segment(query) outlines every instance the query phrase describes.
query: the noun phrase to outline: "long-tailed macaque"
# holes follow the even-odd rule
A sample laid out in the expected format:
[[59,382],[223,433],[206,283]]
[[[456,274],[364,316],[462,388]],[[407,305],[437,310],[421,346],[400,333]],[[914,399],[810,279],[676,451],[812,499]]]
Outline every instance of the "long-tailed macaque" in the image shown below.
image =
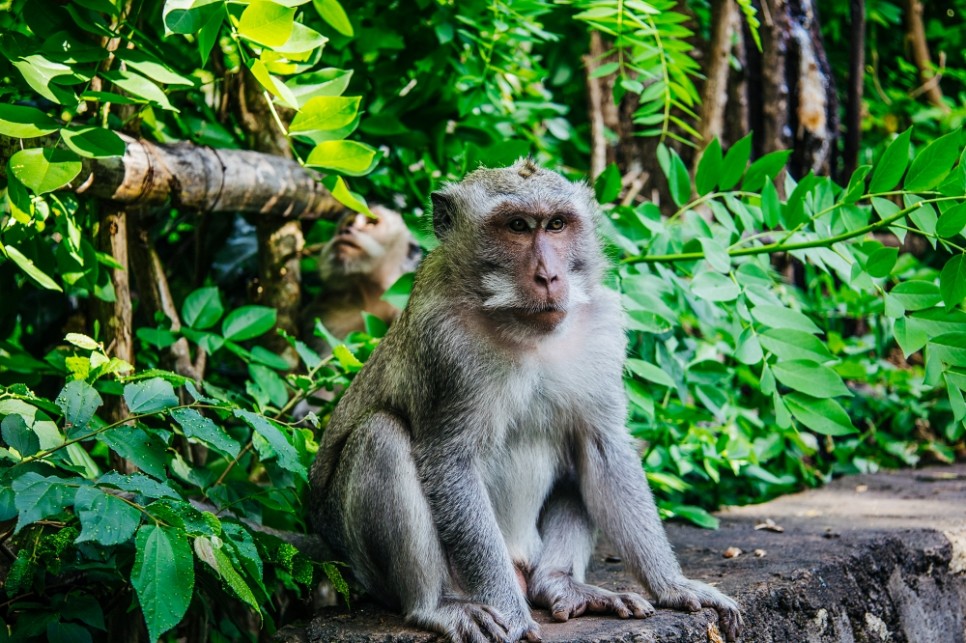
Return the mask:
[[[724,634],[733,641],[741,624],[737,603],[709,585],[685,578],[667,540],[640,463],[624,424],[626,412],[622,373],[626,342],[618,296],[601,284],[606,262],[595,230],[600,213],[589,188],[522,160],[507,169],[482,169],[433,195],[433,224],[441,245],[427,256],[418,270],[410,303],[355,380],[332,415],[311,473],[311,510],[314,527],[370,594],[401,610],[409,622],[441,633],[450,641],[540,640],[530,608],[546,608],[558,621],[588,613],[612,613],[622,618],[650,616],[655,606],[689,610],[715,607]],[[636,593],[616,593],[583,583],[598,528],[604,532],[651,596],[650,602]]]
[[325,353],[331,350],[322,339],[314,337],[312,331],[317,317],[336,338],[343,339],[351,332],[364,330],[363,310],[389,323],[395,320],[401,311],[380,297],[402,274],[414,270],[421,256],[421,252],[399,213],[386,207],[376,205],[371,207],[372,217],[350,211],[340,220],[335,236],[322,248],[319,259],[319,273],[323,283],[323,293],[302,312],[302,335],[311,346]]

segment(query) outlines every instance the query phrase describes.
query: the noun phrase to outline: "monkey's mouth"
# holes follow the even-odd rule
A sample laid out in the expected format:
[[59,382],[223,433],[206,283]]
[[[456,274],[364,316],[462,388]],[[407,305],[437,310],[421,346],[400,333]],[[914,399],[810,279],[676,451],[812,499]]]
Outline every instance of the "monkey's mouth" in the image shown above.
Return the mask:
[[541,306],[524,308],[517,308],[512,310],[513,316],[518,320],[526,324],[542,330],[549,331],[554,329],[562,322],[566,315],[566,310],[559,305],[551,304],[545,304]]

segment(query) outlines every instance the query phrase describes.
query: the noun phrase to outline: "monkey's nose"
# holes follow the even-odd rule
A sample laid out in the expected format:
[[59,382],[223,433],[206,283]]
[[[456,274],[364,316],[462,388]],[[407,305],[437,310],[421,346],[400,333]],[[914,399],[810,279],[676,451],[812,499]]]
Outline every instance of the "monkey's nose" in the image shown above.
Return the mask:
[[555,295],[560,281],[558,275],[540,269],[534,276],[535,281],[538,287],[546,291],[547,294],[552,296]]

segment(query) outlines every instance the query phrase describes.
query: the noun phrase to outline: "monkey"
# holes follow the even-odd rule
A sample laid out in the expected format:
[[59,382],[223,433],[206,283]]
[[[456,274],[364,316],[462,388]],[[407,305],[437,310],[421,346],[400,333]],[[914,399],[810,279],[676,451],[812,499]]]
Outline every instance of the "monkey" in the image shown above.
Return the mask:
[[322,339],[313,335],[315,319],[320,319],[325,327],[338,339],[344,339],[350,332],[365,330],[362,310],[374,315],[389,324],[400,315],[400,309],[381,299],[384,292],[403,274],[414,270],[421,256],[421,250],[398,212],[380,205],[370,207],[373,217],[351,211],[344,214],[332,239],[324,245],[319,255],[319,272],[324,288],[320,296],[308,305],[302,313],[302,337],[317,351],[328,354],[331,350]]
[[[602,283],[607,264],[596,228],[601,214],[589,188],[524,159],[507,168],[478,170],[432,194],[432,222],[440,244],[426,256],[416,273],[411,300],[334,410],[310,472],[310,522],[335,555],[348,564],[356,580],[374,597],[402,612],[407,621],[456,642],[541,640],[530,608],[546,608],[558,622],[587,613],[610,613],[623,618],[652,616],[655,606],[695,611],[703,607],[715,608],[727,640],[735,640],[742,623],[738,604],[715,588],[684,576],[664,532],[647,481],[625,425],[626,401],[622,381],[626,341],[619,296]],[[653,598],[653,604],[637,593],[608,591],[583,582],[599,528]]]

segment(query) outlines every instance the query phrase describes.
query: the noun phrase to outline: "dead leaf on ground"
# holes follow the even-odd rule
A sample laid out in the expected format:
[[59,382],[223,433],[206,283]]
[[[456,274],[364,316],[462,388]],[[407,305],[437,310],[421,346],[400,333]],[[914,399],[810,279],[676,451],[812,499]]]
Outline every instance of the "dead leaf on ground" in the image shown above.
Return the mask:
[[744,552],[740,548],[736,547],[728,547],[723,553],[723,558],[735,558],[741,555]]
[[763,522],[755,525],[755,530],[764,530],[773,532],[778,533],[783,533],[785,528],[775,522],[770,517]]

